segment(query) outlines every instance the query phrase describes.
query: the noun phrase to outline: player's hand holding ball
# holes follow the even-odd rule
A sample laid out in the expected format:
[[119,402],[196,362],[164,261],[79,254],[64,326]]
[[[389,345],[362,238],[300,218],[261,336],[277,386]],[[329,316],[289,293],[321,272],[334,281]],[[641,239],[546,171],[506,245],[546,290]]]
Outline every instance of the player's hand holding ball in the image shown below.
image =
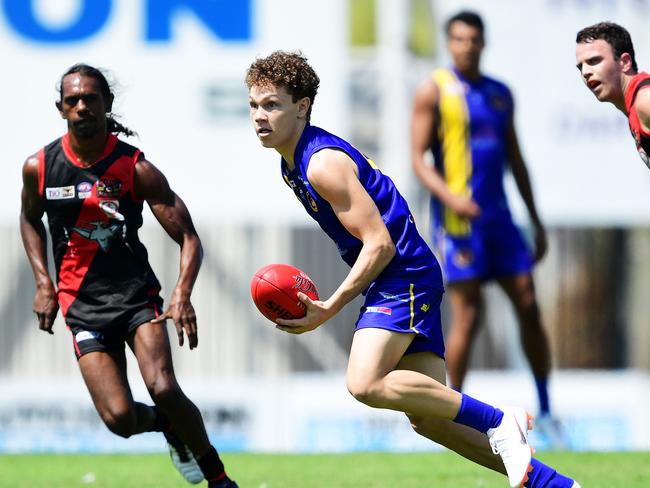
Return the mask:
[[295,334],[300,334],[314,329],[323,323],[333,315],[319,298],[317,290],[312,280],[298,268],[284,264],[270,264],[259,269],[254,275],[251,282],[251,293],[254,303],[262,314],[270,320],[276,323],[278,329]]

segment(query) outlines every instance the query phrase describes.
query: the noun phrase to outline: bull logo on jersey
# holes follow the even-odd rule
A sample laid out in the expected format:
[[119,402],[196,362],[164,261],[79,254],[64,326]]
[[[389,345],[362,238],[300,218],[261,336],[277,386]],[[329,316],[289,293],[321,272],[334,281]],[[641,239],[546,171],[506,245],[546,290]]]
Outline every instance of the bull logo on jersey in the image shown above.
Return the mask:
[[96,242],[104,252],[107,252],[114,238],[118,236],[121,230],[123,225],[121,222],[117,223],[110,223],[99,221],[94,221],[87,224],[93,226],[93,228],[81,227],[74,226],[71,230],[85,238]]
[[119,197],[122,189],[122,183],[120,180],[111,178],[103,178],[97,181],[97,197]]

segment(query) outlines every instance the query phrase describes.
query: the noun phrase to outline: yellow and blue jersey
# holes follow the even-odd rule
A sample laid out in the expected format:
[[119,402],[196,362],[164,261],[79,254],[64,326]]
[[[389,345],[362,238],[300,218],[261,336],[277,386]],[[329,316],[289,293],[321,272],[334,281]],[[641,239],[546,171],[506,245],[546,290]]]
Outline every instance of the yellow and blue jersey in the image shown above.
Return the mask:
[[377,279],[392,278],[403,279],[407,276],[414,280],[420,277],[429,282],[429,286],[442,288],[442,282],[434,277],[440,275],[439,266],[433,254],[419,233],[406,201],[399,192],[390,178],[381,172],[375,163],[343,139],[313,125],[307,124],[296,147],[294,156],[295,168],[290,172],[283,158],[281,166],[284,181],[293,191],[309,214],[336,244],[343,260],[351,267],[356,260],[362,247],[362,242],[347,231],[338,219],[329,203],[316,192],[307,179],[307,172],[310,160],[313,154],[323,149],[330,148],[343,151],[357,164],[359,180],[376,205],[395,245],[396,255]]
[[508,130],[512,119],[513,103],[510,91],[504,84],[484,75],[477,80],[468,80],[455,70],[439,69],[432,74],[438,90],[438,99],[435,130],[432,147],[435,165],[453,193],[470,197],[481,207],[481,215],[473,220],[460,217],[432,196],[432,215],[435,231],[434,240],[445,269],[446,278],[449,283],[474,279],[487,280],[530,272],[533,264],[532,256],[521,234],[513,222],[507,201],[503,182],[508,156]]
[[445,207],[436,199],[432,198],[432,213],[435,225],[451,235],[461,236],[471,234],[471,225],[500,218],[511,219],[503,184],[503,179],[508,153],[507,133],[513,110],[512,95],[505,84],[483,75],[479,80],[467,80],[454,69],[440,69],[433,72],[433,78],[439,91],[432,148],[435,166],[443,176],[451,191],[457,195],[471,196],[483,210],[480,218],[473,222],[459,217]]

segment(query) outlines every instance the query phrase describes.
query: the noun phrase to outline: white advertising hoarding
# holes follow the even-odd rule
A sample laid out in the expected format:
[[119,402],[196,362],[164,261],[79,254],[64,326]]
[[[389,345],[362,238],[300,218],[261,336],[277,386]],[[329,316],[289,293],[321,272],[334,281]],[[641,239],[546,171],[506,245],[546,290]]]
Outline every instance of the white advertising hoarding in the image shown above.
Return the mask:
[[[389,410],[370,408],[358,402],[346,391],[344,374],[305,374],[285,376],[279,379],[243,378],[238,381],[203,382],[183,381],[184,389],[201,410],[210,438],[221,451],[309,453],[367,451],[421,451],[440,450],[440,446],[414,432],[404,414]],[[158,433],[148,433],[124,439],[110,433],[100,420],[80,378],[36,384],[0,379],[0,388],[8,393],[0,398],[0,453],[49,452],[150,452],[164,449],[164,438]],[[644,409],[650,394],[650,375],[634,372],[597,372],[576,371],[554,373],[551,389],[556,417],[561,421],[567,449],[580,451],[648,450],[650,423]],[[468,375],[466,392],[494,405],[520,405],[535,413],[534,391],[527,373],[474,371]],[[534,429],[531,433],[531,443],[538,450],[550,449],[549,438]],[[130,381],[136,399],[144,399],[147,395],[143,385],[134,378]]]
[[274,151],[262,149],[248,121],[248,101],[244,82],[245,70],[255,58],[279,49],[303,51],[321,77],[321,88],[315,104],[314,123],[341,128],[345,118],[342,113],[344,82],[345,14],[343,0],[304,3],[290,0],[24,0],[0,2],[0,64],[3,68],[0,131],[3,135],[0,156],[5,172],[7,190],[0,195],[0,220],[13,222],[19,212],[20,169],[25,158],[66,131],[55,107],[57,82],[64,71],[78,61],[108,69],[117,82],[115,112],[123,117],[119,120],[140,134],[128,141],[142,149],[150,160],[161,168],[197,219],[270,221],[303,216],[279,177],[279,158]]
[[[243,75],[251,61],[276,49],[303,50],[323,79],[313,114],[314,122],[345,136],[348,132],[348,98],[347,1],[253,0],[20,0],[0,2],[0,61],[3,67],[0,127],[4,138],[0,153],[7,176],[7,190],[0,195],[0,220],[13,221],[19,210],[20,166],[27,155],[63,133],[65,128],[54,107],[57,80],[67,67],[80,60],[109,69],[118,82],[116,111],[124,123],[139,132],[139,139],[132,139],[169,178],[174,188],[187,202],[196,219],[263,222],[276,221],[305,222],[301,209],[278,179],[278,159],[272,151],[261,149],[249,126]],[[444,43],[443,21],[462,7],[475,9],[484,16],[487,28],[487,45],[483,64],[484,72],[510,84],[517,104],[516,121],[524,153],[529,164],[541,214],[548,223],[576,225],[643,224],[650,223],[650,173],[637,156],[624,116],[610,105],[598,103],[581,82],[574,60],[575,34],[582,27],[601,20],[613,20],[629,28],[636,46],[639,66],[650,70],[649,40],[650,0],[502,0],[432,1],[440,41]],[[393,140],[381,153],[372,155],[400,181],[413,178],[408,161],[408,127],[396,127]],[[377,17],[378,43],[385,50],[406,49],[407,40],[396,38],[385,15]],[[394,94],[382,88],[381,108],[394,107],[381,117],[395,119]],[[449,62],[445,56],[431,60],[431,67]],[[517,214],[523,214],[520,198],[512,199]],[[377,2],[380,12],[393,5]]]

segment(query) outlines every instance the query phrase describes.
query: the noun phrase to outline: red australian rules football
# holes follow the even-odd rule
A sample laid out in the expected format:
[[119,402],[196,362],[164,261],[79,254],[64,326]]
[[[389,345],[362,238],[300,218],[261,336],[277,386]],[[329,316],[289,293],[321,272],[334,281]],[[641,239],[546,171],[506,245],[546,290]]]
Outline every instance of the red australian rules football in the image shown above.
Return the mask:
[[270,320],[274,322],[278,319],[294,319],[303,317],[306,313],[305,307],[299,300],[297,296],[300,291],[313,300],[319,299],[315,285],[309,277],[302,271],[294,266],[283,264],[270,264],[259,269],[254,275],[251,281],[251,293],[253,301],[261,313]]

